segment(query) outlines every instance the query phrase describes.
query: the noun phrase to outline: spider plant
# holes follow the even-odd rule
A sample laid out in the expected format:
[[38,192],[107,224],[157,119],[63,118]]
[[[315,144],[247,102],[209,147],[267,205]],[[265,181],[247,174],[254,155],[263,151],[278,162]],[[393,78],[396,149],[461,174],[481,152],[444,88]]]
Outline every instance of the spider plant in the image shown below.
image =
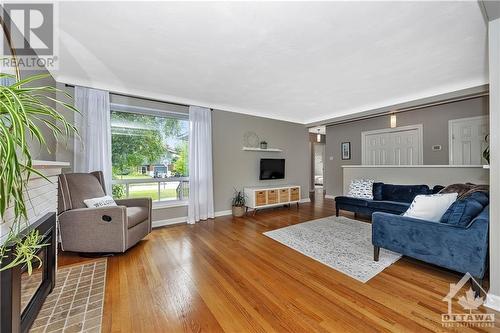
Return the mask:
[[[46,135],[53,135],[58,140],[73,133],[77,134],[76,128],[71,124],[56,110],[55,106],[60,105],[64,108],[77,112],[75,108],[52,97],[58,91],[55,87],[37,84],[38,81],[43,79],[49,75],[35,75],[22,79],[16,69],[16,76],[0,73],[0,77],[9,77],[16,82],[6,86],[0,86],[0,223],[5,220],[8,209],[13,211],[13,221],[9,232],[5,237],[0,248],[0,271],[22,264],[26,264],[30,274],[34,263],[42,264],[35,252],[45,244],[41,244],[42,238],[36,231],[32,231],[24,237],[20,237],[20,232],[28,226],[28,219],[27,208],[29,204],[26,193],[27,185],[33,173],[48,179],[32,167],[32,157],[29,146],[30,141],[37,143],[42,147],[48,149],[46,142]],[[4,265],[3,261],[10,254],[13,259],[9,264]],[[42,130],[43,126],[47,128],[49,133],[45,135]]]
[[234,192],[232,200],[232,206],[235,207],[244,207],[246,202],[246,197],[243,191],[240,191],[236,189],[234,189]]

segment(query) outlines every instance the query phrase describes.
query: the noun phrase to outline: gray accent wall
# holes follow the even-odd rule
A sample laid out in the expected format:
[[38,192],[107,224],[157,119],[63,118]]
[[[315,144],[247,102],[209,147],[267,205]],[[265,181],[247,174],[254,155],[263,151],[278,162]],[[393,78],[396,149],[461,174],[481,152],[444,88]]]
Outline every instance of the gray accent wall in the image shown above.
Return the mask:
[[[300,124],[218,110],[214,110],[212,114],[213,134],[213,163],[215,212],[221,212],[231,210],[231,199],[234,188],[241,188],[245,186],[256,186],[278,184],[296,184],[302,186],[302,199],[309,198],[310,157],[309,142],[309,135],[306,127]],[[259,162],[261,157],[286,159],[286,179],[281,181],[259,181]],[[166,103],[144,100],[139,98],[119,96],[111,94],[111,102],[120,104],[131,105],[175,112],[188,113],[188,107]],[[259,137],[268,142],[269,147],[280,148],[284,150],[280,153],[256,152],[242,152],[244,132],[255,131]],[[153,221],[164,221],[187,216],[187,206],[182,206],[158,208],[153,209]],[[73,162],[73,139],[66,144],[62,143],[57,146],[57,160]],[[56,86],[73,96],[75,89],[59,82]],[[58,94],[59,98],[73,105],[73,101],[62,94]],[[63,112],[68,119],[73,121],[73,115],[68,112]],[[71,172],[71,168],[64,171]]]
[[[477,98],[445,104],[397,114],[397,127],[418,124],[423,124],[423,164],[430,165],[447,165],[449,160],[448,139],[448,120],[477,116],[488,115],[488,97],[479,97]],[[361,165],[361,132],[366,131],[389,128],[389,115],[335,125],[328,126],[326,130],[325,185],[326,194],[330,196],[342,195],[343,185],[342,165]],[[351,142],[351,160],[341,160],[340,147],[342,142]],[[432,151],[432,145],[442,145],[442,151]]]
[[[218,110],[214,110],[212,119],[213,129],[213,156],[214,190],[215,211],[219,212],[231,209],[231,198],[235,187],[240,189],[246,186],[262,186],[280,184],[292,184],[301,185],[301,195],[303,200],[309,197],[310,158],[309,143],[309,134],[307,129],[304,125],[300,124],[241,114]],[[259,168],[260,158],[285,158],[285,180],[279,181],[259,181]],[[248,131],[254,131],[261,140],[267,140],[269,148],[281,148],[284,152],[278,153],[242,151],[244,133]]]

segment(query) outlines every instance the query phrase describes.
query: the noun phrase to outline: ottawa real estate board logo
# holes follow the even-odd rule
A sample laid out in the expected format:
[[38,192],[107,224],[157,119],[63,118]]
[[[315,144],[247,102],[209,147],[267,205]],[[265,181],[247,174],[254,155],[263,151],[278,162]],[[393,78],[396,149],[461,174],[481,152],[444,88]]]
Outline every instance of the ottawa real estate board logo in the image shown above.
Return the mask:
[[1,4],[1,15],[3,22],[2,30],[3,36],[1,64],[1,68],[15,68],[17,64],[20,69],[36,70],[51,69],[55,69],[57,64],[58,39],[56,34],[58,30],[56,26],[55,3],[28,3],[10,2]]
[[[475,285],[485,296],[486,293],[480,284],[467,272],[457,284],[450,284],[450,291],[442,300],[448,303],[448,312],[441,315],[443,327],[495,327],[495,314],[491,313],[478,312],[479,308],[485,302],[484,298],[476,294],[475,291],[470,288],[464,292],[466,293],[459,296],[460,292],[468,282]],[[453,303],[454,299],[458,303],[465,312],[457,311],[453,310]]]

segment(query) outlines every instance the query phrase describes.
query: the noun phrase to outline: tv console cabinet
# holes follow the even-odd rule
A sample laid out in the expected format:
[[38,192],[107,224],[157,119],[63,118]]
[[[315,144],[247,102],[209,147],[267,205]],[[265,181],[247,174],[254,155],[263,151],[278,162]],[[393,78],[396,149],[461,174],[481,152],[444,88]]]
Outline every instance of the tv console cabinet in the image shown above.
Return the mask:
[[259,209],[288,205],[295,203],[298,205],[301,197],[301,187],[297,185],[278,185],[274,186],[246,187],[245,186],[244,191],[246,198],[246,209],[253,209],[254,213]]

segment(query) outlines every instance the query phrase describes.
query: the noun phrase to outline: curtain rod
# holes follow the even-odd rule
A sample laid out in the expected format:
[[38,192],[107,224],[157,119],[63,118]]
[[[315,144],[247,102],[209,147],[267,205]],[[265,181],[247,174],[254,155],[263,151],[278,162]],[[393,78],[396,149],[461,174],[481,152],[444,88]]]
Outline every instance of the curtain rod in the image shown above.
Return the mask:
[[[139,96],[130,94],[126,94],[117,92],[109,91],[109,93],[117,96],[128,97],[136,98],[149,101],[165,103],[173,105],[188,107],[190,106],[190,105],[162,100]],[[75,85],[65,83],[65,87],[68,87],[75,88]],[[94,89],[96,88],[88,87],[86,88],[90,88]]]

